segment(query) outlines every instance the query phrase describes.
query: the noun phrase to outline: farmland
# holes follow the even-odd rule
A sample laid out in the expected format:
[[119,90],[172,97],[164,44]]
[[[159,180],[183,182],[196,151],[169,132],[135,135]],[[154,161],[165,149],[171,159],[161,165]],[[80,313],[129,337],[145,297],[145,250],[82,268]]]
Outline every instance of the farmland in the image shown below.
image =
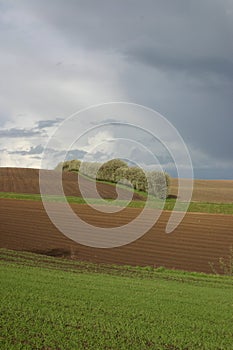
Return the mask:
[[[169,212],[164,212],[154,227],[141,238],[129,245],[116,248],[106,249],[92,248],[81,245],[72,241],[63,235],[50,221],[41,202],[37,201],[6,199],[1,199],[0,222],[0,247],[9,249],[24,250],[49,254],[56,254],[69,257],[72,253],[77,259],[97,262],[139,265],[163,266],[170,268],[185,269],[191,271],[211,272],[209,262],[217,262],[218,258],[227,255],[233,240],[232,234],[233,220],[233,215],[221,215],[198,213],[187,213],[183,221],[177,229],[170,235],[165,234],[165,226],[170,214]],[[127,223],[140,213],[140,209],[134,208],[125,208],[121,212],[112,214],[110,222],[107,213],[98,212],[86,205],[71,204],[72,209],[84,220],[93,225],[112,228]],[[61,218],[66,216],[63,212],[63,203],[54,203],[54,207]],[[70,229],[78,233],[78,228],[74,225]]]
[[12,350],[25,349],[55,350],[68,349],[119,349],[194,350],[214,350],[221,349],[232,350],[232,278],[224,276],[215,276],[160,269],[116,266],[109,265],[85,263],[5,250],[0,250],[0,271],[1,281],[0,290],[1,302],[0,309],[1,325],[0,348]]
[[[0,348],[10,350],[20,349],[31,350],[105,349],[204,350],[232,350],[232,314],[232,297],[233,285],[232,276],[214,275],[213,272],[220,273],[227,272],[220,269],[219,259],[223,257],[228,264],[230,260],[229,250],[233,243],[233,205],[226,193],[231,194],[232,181],[223,182],[218,195],[219,202],[208,202],[217,189],[217,183],[211,183],[202,189],[203,183],[196,181],[192,202],[182,222],[172,234],[166,234],[165,229],[175,202],[177,187],[176,180],[172,179],[169,198],[159,219],[149,231],[139,239],[127,245],[109,249],[88,247],[75,242],[64,235],[52,224],[44,208],[39,192],[39,171],[35,169],[0,168],[0,293],[1,300],[0,311]],[[131,203],[118,212],[109,214],[88,206],[80,196],[80,191],[77,181],[77,174],[65,173],[63,177],[63,185],[70,207],[77,216],[93,226],[109,228],[121,226],[130,222],[140,214],[145,202],[145,194],[134,191]],[[54,178],[59,175],[53,171],[45,171],[50,196],[47,200],[52,201],[53,209],[61,220],[67,220],[64,210],[64,200],[54,184]],[[97,187],[100,195],[110,201],[118,196],[114,185],[98,182]],[[115,203],[120,206],[125,204],[124,198],[128,198],[127,188],[118,189],[122,200]],[[77,237],[80,229],[76,224],[71,222],[68,227]],[[89,180],[84,178],[84,185],[88,194]],[[149,216],[154,215],[154,208],[149,208]],[[145,221],[139,221],[138,226],[143,228]],[[98,199],[92,198],[93,203],[98,203]]]
[[[192,201],[198,202],[221,203],[233,203],[233,180],[202,180],[194,179],[194,187],[193,192]],[[175,196],[177,193],[177,179],[171,179],[170,194]]]
[[[188,271],[196,271],[208,273],[212,272],[211,264],[215,264],[217,270],[219,258],[227,256],[233,243],[233,235],[232,230],[233,224],[232,203],[212,204],[197,202],[192,202],[189,211],[181,223],[170,236],[165,233],[165,228],[170,215],[170,211],[164,211],[158,221],[146,234],[136,241],[124,246],[108,249],[91,248],[77,243],[64,236],[51,222],[48,217],[38,194],[39,190],[38,170],[32,169],[1,168],[0,173],[0,189],[3,196],[10,198],[0,198],[0,248],[4,248],[27,251],[60,256],[98,263],[118,264],[122,265],[163,266],[167,268],[184,269]],[[70,205],[73,211],[83,220],[94,226],[111,228],[127,224],[139,215],[142,209],[139,204],[144,204],[144,197],[135,192],[131,204],[140,207],[127,207],[116,213],[111,214],[111,221],[108,213],[98,211],[85,204],[80,205],[75,202],[82,203],[77,187],[77,174],[65,173],[63,178],[66,195],[77,194],[71,198]],[[98,183],[98,189],[102,196],[109,199],[116,197],[115,187],[108,184]],[[58,195],[53,180],[57,173],[52,171],[46,171],[50,193]],[[60,217],[66,220],[64,212],[64,203],[58,201],[54,203],[54,209]],[[172,209],[175,200],[169,199],[165,205],[165,209]],[[78,227],[73,224],[69,230],[78,235]],[[224,182],[225,192],[231,182]],[[127,193],[126,189],[122,188],[121,196]],[[210,213],[215,211],[221,213],[217,215]],[[15,192],[16,200],[14,195],[7,192]],[[87,188],[89,180],[85,180]],[[170,189],[174,191],[174,184]],[[146,222],[141,222],[142,227]]]
[[[27,194],[40,194],[39,177],[39,169],[4,168],[0,168],[0,192],[22,193]],[[74,196],[81,197],[81,194],[78,182],[78,175],[75,173],[70,173],[64,172],[62,182],[64,188],[64,192],[66,196]],[[63,195],[59,191],[56,185],[56,180],[60,177],[59,173],[55,171],[43,170],[43,172],[46,184],[46,193],[53,195]],[[97,183],[97,189],[101,197],[105,199],[114,199],[117,197],[117,193],[115,187],[111,185],[103,183]],[[82,177],[82,185],[84,190],[87,197],[92,197],[92,191],[90,191],[90,181],[84,177]],[[118,190],[119,194],[122,199],[127,198],[128,191],[120,188]],[[134,192],[133,197],[134,200],[144,200],[143,196],[141,196]]]
[[[40,194],[39,181],[39,169],[15,168],[0,168],[0,192],[5,192],[29,194]],[[233,203],[233,180],[194,180],[194,189],[192,199],[193,202],[224,203]],[[76,173],[63,172],[63,179],[64,193],[68,196],[81,196]],[[116,198],[117,194],[114,186],[97,182],[97,187],[98,191],[102,197],[112,199]],[[54,171],[50,171],[44,170],[48,180],[47,184],[48,192],[54,195],[59,195],[62,194],[58,192],[53,180],[57,178],[60,175]],[[170,191],[169,192],[170,197],[176,197],[177,193],[177,179],[171,179]],[[135,192],[133,200],[143,200],[143,196]],[[88,191],[89,182],[84,180],[84,188]],[[124,199],[123,189],[120,196]]]

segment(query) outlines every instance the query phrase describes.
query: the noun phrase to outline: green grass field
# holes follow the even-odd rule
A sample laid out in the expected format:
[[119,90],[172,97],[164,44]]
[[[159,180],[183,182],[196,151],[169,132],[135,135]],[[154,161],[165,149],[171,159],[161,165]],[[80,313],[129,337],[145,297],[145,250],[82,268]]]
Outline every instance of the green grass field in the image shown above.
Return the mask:
[[[215,203],[195,202],[191,202],[188,209],[188,212],[196,212],[209,213],[222,214],[226,214],[233,215],[233,203]],[[41,194],[20,194],[14,193],[0,192],[0,198],[16,199],[21,200],[30,200],[41,201]],[[127,206],[126,201],[122,200],[116,200],[113,205],[121,206],[125,206],[137,208],[143,208],[145,203],[142,201],[131,201]],[[84,204],[86,203],[83,198],[77,197],[68,196],[66,198],[69,203]],[[175,204],[176,199],[167,199],[164,206],[164,210],[168,210],[172,211]],[[64,201],[64,197],[51,195],[50,196],[46,196],[46,200],[50,201],[59,202]],[[89,201],[93,204],[103,204],[103,201],[98,199],[90,199]],[[152,207],[161,207],[161,201],[155,200],[153,205],[152,203]],[[114,201],[110,200],[105,200],[105,204],[109,203],[110,204]]]
[[227,350],[233,349],[233,281],[231,277],[172,271],[162,269],[99,265],[60,259],[26,253],[9,251],[1,249],[0,254],[0,271],[1,277],[0,294],[1,298],[0,313],[0,349],[38,349],[42,350],[77,349],[133,349],[202,350],[222,349]]

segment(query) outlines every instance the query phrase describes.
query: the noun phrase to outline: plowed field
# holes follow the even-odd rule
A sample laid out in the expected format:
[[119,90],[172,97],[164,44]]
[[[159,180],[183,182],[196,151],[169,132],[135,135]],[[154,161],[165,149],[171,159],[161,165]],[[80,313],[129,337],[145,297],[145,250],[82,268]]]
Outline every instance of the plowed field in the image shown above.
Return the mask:
[[[186,214],[184,220],[172,234],[165,234],[165,228],[170,212],[164,212],[154,227],[141,238],[134,242],[125,246],[108,249],[92,248],[75,243],[62,234],[58,230],[50,221],[41,202],[0,199],[0,247],[19,250],[23,250],[61,256],[65,256],[100,263],[161,266],[192,271],[212,272],[208,262],[216,262],[220,257],[228,254],[229,248],[233,243],[233,217],[229,215],[222,215],[191,213]],[[111,221],[108,214],[97,212],[85,205],[72,204],[72,210],[84,220],[96,226],[107,227],[119,226],[130,221],[139,214],[140,209],[132,208],[125,209],[119,213],[111,214]],[[63,203],[54,203],[54,208],[62,218],[63,214]],[[71,230],[78,232],[79,228],[71,225]]]
[[[0,192],[9,192],[29,194],[40,194],[39,179],[39,169],[19,168],[0,168]],[[71,173],[63,172],[63,181],[62,181],[64,192],[67,196],[81,196],[80,189],[78,185],[78,175],[75,173]],[[46,194],[57,195],[61,195],[56,185],[56,181],[59,177],[59,173],[55,171],[43,170],[44,178],[46,185]],[[105,199],[113,199],[117,198],[117,194],[115,186],[103,183],[97,183],[97,189],[101,197]],[[85,196],[89,198],[93,197],[93,193],[90,189],[90,182],[87,178],[82,178],[82,187],[85,192]],[[128,199],[128,191],[118,187],[119,198],[124,199]],[[135,193],[133,196],[133,200],[144,200],[143,197]]]
[[[192,201],[198,202],[221,203],[233,203],[233,180],[194,180],[194,185],[193,192]],[[174,196],[177,195],[177,179],[171,179],[170,190],[170,195]]]
[[[0,168],[0,192],[9,192],[35,194],[40,193],[39,182],[39,169],[13,168]],[[233,203],[233,180],[194,180],[194,189],[192,199],[192,201],[218,203]],[[67,196],[80,196],[80,190],[78,186],[77,174],[73,173],[63,173],[63,183],[64,191]],[[114,186],[97,182],[97,187],[98,191],[103,198],[111,198],[115,199],[117,196]],[[59,175],[54,171],[48,171],[44,170],[47,180],[47,187],[50,194],[59,194],[54,181]],[[173,197],[177,195],[177,179],[171,179],[170,196]],[[87,197],[88,195],[89,180],[83,179],[85,194],[87,191]],[[135,193],[133,199],[138,200],[144,199]],[[124,190],[120,188],[120,197],[124,200]],[[90,190],[90,195],[92,198],[92,194]]]

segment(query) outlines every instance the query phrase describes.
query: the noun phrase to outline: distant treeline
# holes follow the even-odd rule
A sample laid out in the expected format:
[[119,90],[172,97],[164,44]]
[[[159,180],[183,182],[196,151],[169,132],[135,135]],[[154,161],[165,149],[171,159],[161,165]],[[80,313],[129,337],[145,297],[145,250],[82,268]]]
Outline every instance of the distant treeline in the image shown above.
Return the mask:
[[96,180],[122,184],[127,185],[131,184],[133,188],[139,191],[143,191],[155,196],[156,197],[161,199],[165,199],[168,194],[169,180],[169,175],[166,173],[157,171],[153,171],[145,172],[142,168],[129,166],[125,161],[118,159],[113,159],[105,163],[91,162],[82,162],[79,160],[72,160],[59,163],[56,167],[55,170],[70,172],[79,172],[84,175]]

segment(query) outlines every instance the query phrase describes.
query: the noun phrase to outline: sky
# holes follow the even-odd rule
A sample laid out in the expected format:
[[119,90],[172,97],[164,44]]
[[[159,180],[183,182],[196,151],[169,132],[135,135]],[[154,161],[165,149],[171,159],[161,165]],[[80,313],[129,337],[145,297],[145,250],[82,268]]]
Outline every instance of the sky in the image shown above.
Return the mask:
[[[143,105],[160,113],[178,130],[190,152],[196,178],[215,179],[233,179],[233,0],[101,0],[97,1],[89,0],[52,0],[48,1],[24,0],[0,0],[0,166],[40,168],[44,150],[50,137],[66,118],[80,110],[96,104],[121,101]],[[89,160],[104,161],[117,155],[116,150],[120,148],[119,143],[109,146],[116,135],[127,137],[127,129],[110,125],[105,130],[95,129],[82,143],[73,147],[70,157],[81,159],[87,155]],[[63,159],[67,149],[61,143],[50,150],[55,163]],[[154,149],[164,168],[169,171],[170,160],[156,144]],[[145,128],[154,128],[153,122],[145,121]],[[95,147],[107,141],[109,147]],[[140,154],[133,146],[130,153]],[[114,121],[116,117],[110,115],[108,119]],[[147,139],[145,145],[150,144],[151,140]],[[94,147],[96,152],[89,153]],[[142,132],[141,139],[146,138]]]

